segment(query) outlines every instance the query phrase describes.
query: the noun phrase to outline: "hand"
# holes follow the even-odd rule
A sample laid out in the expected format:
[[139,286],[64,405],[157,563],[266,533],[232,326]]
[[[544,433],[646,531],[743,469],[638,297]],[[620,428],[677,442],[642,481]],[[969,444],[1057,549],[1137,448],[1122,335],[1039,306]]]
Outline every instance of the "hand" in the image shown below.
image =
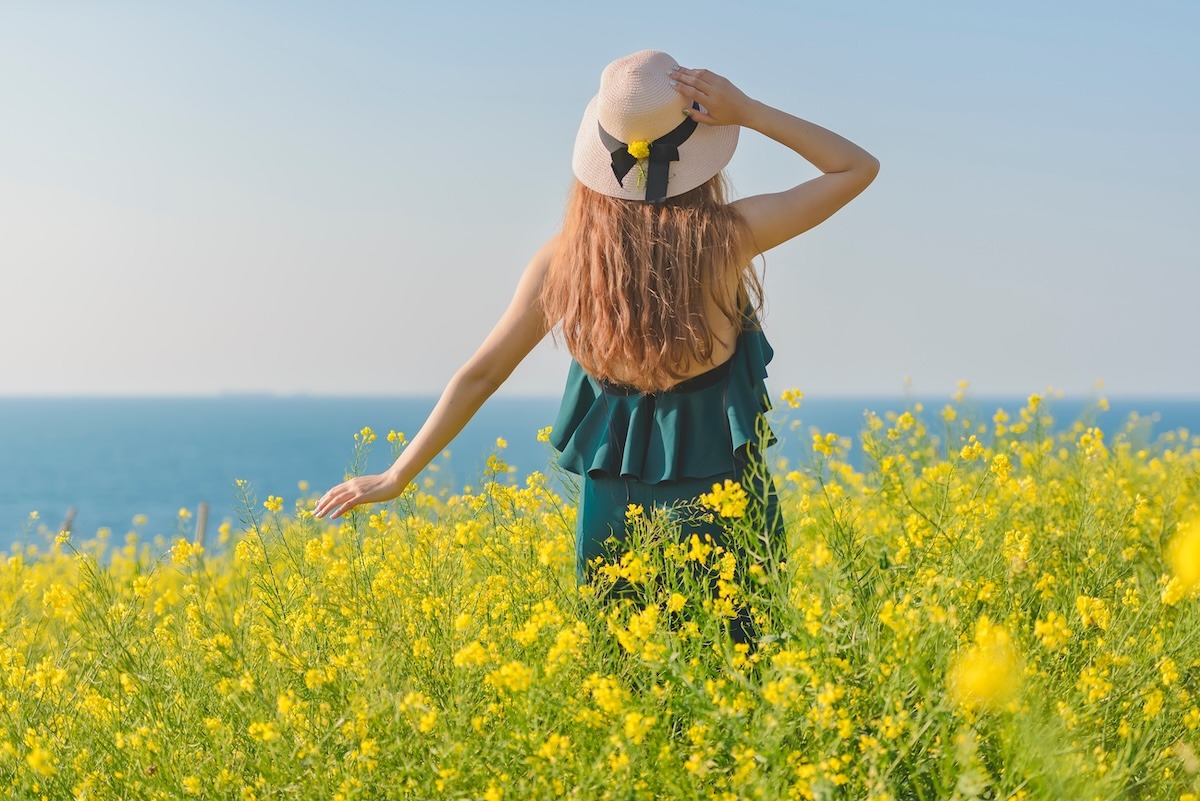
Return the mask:
[[321,518],[332,512],[329,519],[336,519],[360,504],[390,500],[400,495],[404,488],[388,473],[359,476],[348,480],[327,491],[318,501],[313,512],[314,518]]
[[674,89],[685,97],[700,104],[704,110],[693,109],[690,115],[696,121],[711,125],[743,125],[753,101],[726,78],[704,69],[681,68],[670,73],[670,78],[675,82]]

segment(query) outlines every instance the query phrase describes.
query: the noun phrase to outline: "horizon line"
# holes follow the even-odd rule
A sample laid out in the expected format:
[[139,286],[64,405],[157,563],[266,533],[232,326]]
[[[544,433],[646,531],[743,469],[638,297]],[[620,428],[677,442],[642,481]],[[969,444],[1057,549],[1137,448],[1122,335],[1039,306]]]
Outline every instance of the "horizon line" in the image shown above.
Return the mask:
[[[340,393],[265,391],[219,391],[215,392],[116,393],[94,392],[66,393],[0,393],[0,401],[17,400],[208,400],[269,399],[276,400],[299,399],[334,400],[437,400],[442,393]],[[984,399],[1018,399],[1023,401],[1033,394],[1039,395],[1047,402],[1058,400],[1098,400],[1103,398],[1109,401],[1159,400],[1200,402],[1200,391],[1167,391],[1124,393],[1110,393],[1094,390],[1086,393],[1051,390],[1035,391],[997,391],[974,394],[966,392],[961,402]],[[944,400],[954,403],[954,393],[944,394],[921,392],[837,392],[819,393],[804,390],[803,401],[876,399],[885,400]],[[562,394],[522,393],[497,393],[486,400],[560,400]],[[785,401],[772,399],[773,403]]]

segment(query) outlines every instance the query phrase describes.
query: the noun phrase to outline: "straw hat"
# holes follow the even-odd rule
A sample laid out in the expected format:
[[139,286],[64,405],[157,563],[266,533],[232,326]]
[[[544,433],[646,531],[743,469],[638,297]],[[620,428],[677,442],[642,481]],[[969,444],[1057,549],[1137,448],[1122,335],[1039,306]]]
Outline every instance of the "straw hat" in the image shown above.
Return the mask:
[[702,185],[727,165],[736,147],[740,128],[736,125],[713,126],[694,122],[685,112],[694,105],[672,87],[669,73],[678,67],[678,62],[662,51],[644,50],[613,61],[602,73],[599,92],[586,106],[575,144],[572,165],[575,176],[587,187],[603,194],[619,198],[654,202],[681,194]]

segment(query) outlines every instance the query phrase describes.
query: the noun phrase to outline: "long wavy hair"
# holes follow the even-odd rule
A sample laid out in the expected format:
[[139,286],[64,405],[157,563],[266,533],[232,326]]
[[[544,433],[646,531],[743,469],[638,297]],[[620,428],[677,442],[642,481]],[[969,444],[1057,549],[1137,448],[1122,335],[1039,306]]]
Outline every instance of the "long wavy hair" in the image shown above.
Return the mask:
[[574,179],[566,206],[563,228],[542,289],[541,304],[548,320],[561,323],[561,335],[571,355],[594,377],[649,392],[664,390],[690,375],[688,370],[711,362],[718,339],[710,309],[714,306],[736,332],[751,324],[744,311],[749,304],[757,316],[762,304],[762,287],[750,260],[746,259],[749,231],[741,215],[727,204],[725,178],[720,172],[701,186],[657,204],[615,198],[596,192]]

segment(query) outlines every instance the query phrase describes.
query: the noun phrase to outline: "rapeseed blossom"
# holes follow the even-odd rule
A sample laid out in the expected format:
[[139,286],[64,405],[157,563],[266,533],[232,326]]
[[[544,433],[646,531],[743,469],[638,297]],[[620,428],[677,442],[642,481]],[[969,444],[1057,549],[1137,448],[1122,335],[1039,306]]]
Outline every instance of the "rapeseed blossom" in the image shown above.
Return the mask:
[[[796,443],[774,460],[787,541],[744,565],[708,532],[679,528],[731,517],[751,548],[760,544],[735,481],[678,510],[627,508],[626,538],[597,566],[595,583],[575,584],[574,489],[556,490],[540,472],[521,482],[498,459],[474,489],[457,490],[423,480],[398,499],[337,521],[316,520],[272,494],[261,507],[239,481],[253,525],[221,524],[219,541],[203,551],[190,539],[143,543],[139,518],[127,538],[60,539],[34,516],[26,525],[52,547],[23,542],[0,560],[0,606],[15,611],[0,645],[0,768],[5,794],[20,798],[352,797],[567,798],[571,797],[868,798],[938,797],[943,790],[1025,801],[1052,792],[1062,798],[1124,798],[1129,776],[1145,777],[1146,797],[1187,798],[1200,765],[1187,744],[1200,726],[1193,672],[1199,663],[1196,543],[1200,438],[1182,429],[1148,441],[1138,421],[1100,434],[1090,417],[1055,431],[1043,397],[976,422],[960,388],[951,406],[865,414],[859,439],[822,431],[815,451]],[[733,621],[754,621],[755,649],[729,639]],[[860,441],[865,459],[860,469],[837,458]],[[1003,772],[985,755],[984,742],[1006,754]],[[374,438],[366,428],[355,436],[356,461]]]
[[533,680],[533,672],[528,666],[517,660],[513,660],[505,663],[485,676],[485,682],[499,689],[511,692],[520,692],[529,688]]
[[1059,650],[1064,646],[1072,635],[1072,630],[1067,626],[1066,618],[1056,611],[1051,610],[1045,619],[1037,619],[1034,624],[1034,632],[1044,646],[1051,651]]
[[947,674],[949,691],[952,698],[963,707],[1004,708],[1015,700],[1020,684],[1021,663],[1008,632],[992,623],[986,614],[977,619],[973,643],[955,655]]
[[1200,514],[1179,523],[1175,532],[1168,544],[1167,559],[1172,575],[1179,581],[1181,590],[1185,593],[1194,593],[1200,586]]
[[30,750],[26,757],[26,761],[30,769],[35,773],[41,776],[46,777],[53,776],[57,771],[54,758],[51,752],[47,749],[40,746],[36,746]]
[[790,408],[795,409],[800,407],[804,394],[798,389],[792,388],[783,391],[781,394],[781,400],[787,404]]
[[175,564],[184,564],[204,553],[204,548],[200,544],[190,542],[183,538],[178,538],[171,552],[172,560]]
[[726,478],[723,484],[713,483],[711,493],[700,494],[699,499],[703,504],[717,512],[721,517],[728,518],[742,517],[750,499],[740,483]]

